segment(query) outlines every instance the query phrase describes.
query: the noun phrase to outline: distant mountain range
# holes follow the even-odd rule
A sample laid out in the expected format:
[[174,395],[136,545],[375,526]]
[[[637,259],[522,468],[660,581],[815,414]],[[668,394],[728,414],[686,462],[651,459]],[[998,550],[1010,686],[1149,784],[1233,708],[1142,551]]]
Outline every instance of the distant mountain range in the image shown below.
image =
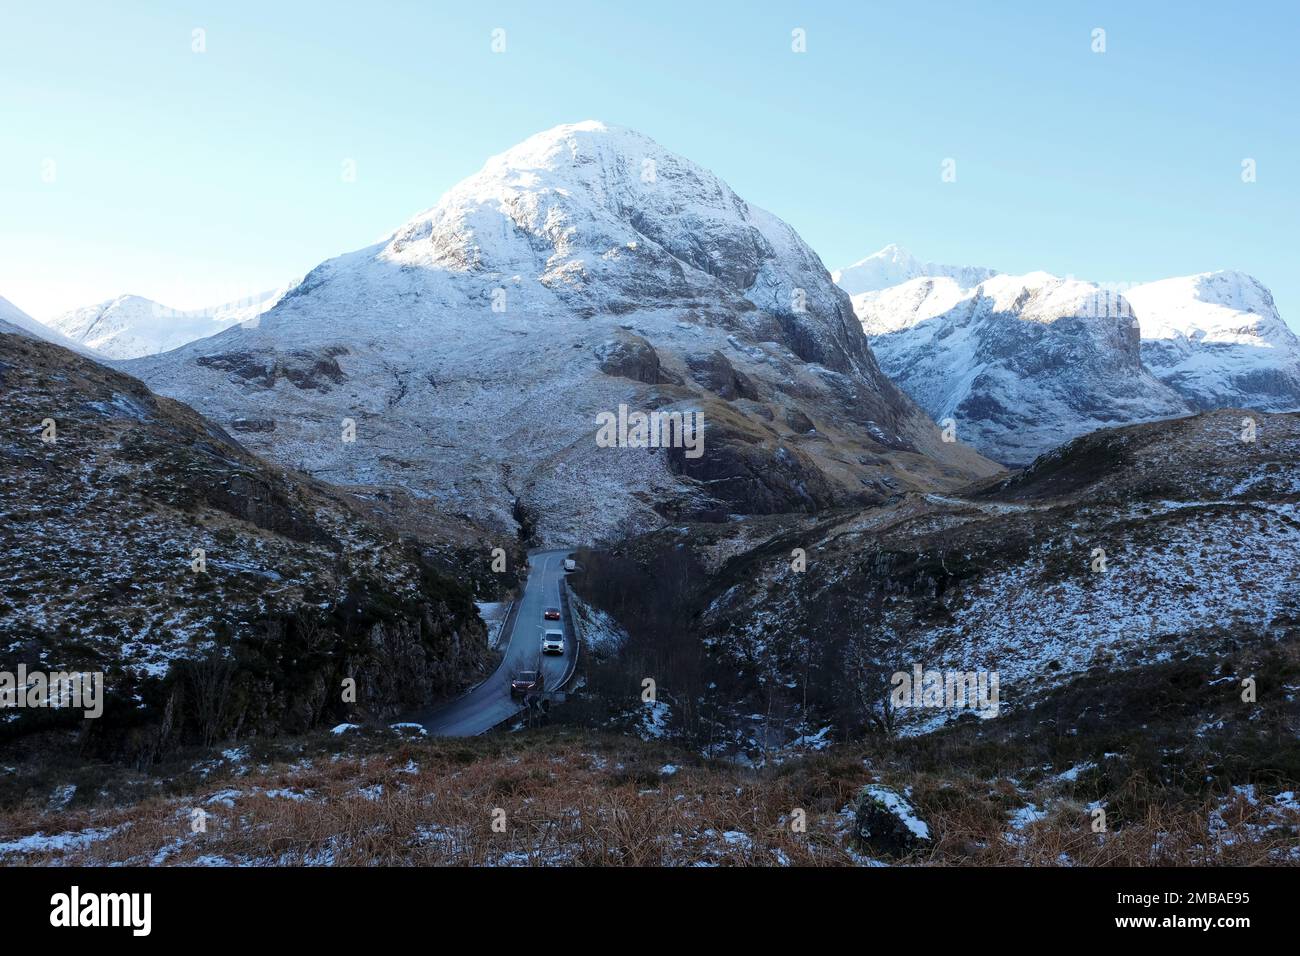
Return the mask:
[[187,311],[177,310],[140,296],[126,295],[64,313],[49,323],[56,331],[108,358],[125,359],[160,353],[217,333],[233,325],[251,322],[274,306],[292,286],[291,284],[249,298],[208,308]]
[[920,277],[944,277],[953,279],[961,288],[970,287],[996,274],[996,270],[980,267],[945,265],[921,261],[896,244],[890,245],[844,269],[834,271],[831,275],[837,284],[852,296],[882,290]]
[[[986,473],[990,465],[937,437],[908,397],[951,436],[1002,464],[1019,465],[1087,431],[1225,407],[1283,411],[1300,408],[1300,343],[1259,281],[1237,272],[1204,273],[1115,291],[1081,280],[926,262],[893,244],[831,275],[788,225],[737,197],[722,180],[632,131],[589,122],[549,129],[501,155],[380,243],[323,263],[302,280],[244,301],[184,313],[130,294],[66,313],[45,327],[5,301],[0,318],[35,335],[104,359],[145,361],[128,367],[161,391],[199,404],[263,451],[344,484],[393,484],[456,504],[470,517],[506,528],[535,523],[558,541],[574,532],[573,517],[591,494],[615,500],[604,528],[680,515],[809,508]],[[589,417],[618,407],[715,410],[712,449],[702,462],[651,453],[628,472],[629,457],[584,447]],[[327,422],[359,415],[380,454],[362,458],[319,438]],[[456,468],[431,468],[433,450]]]
[[[1231,407],[1276,411],[1300,410],[1300,341],[1279,317],[1270,294],[1256,279],[1234,272],[1211,273],[1143,285],[1119,293],[1095,284],[1038,273],[1021,276],[989,274],[987,269],[926,265],[893,245],[838,275],[854,289],[853,305],[883,370],[938,422],[951,422],[957,436],[1003,464],[1020,465],[1072,438],[1100,428],[1189,414],[1198,410]],[[896,285],[878,285],[903,276]]]

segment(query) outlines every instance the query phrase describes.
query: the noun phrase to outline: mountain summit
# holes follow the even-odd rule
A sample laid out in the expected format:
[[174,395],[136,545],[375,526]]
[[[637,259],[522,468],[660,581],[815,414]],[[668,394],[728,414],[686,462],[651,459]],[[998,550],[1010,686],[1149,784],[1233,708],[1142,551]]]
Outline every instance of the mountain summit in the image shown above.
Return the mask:
[[[815,253],[781,220],[739,198],[723,180],[634,131],[587,120],[541,132],[487,161],[483,169],[456,185],[432,208],[407,221],[384,243],[332,261],[310,274],[304,286],[346,279],[371,292],[375,281],[390,286],[394,268],[418,278],[424,307],[485,308],[501,313],[547,314],[562,308],[584,314],[696,306],[704,294],[722,306],[762,310],[769,333],[805,359],[842,369],[855,362],[870,364],[863,339],[853,333],[856,322]],[[774,316],[792,317],[782,327],[770,323]]]
[[1142,327],[1142,358],[1155,375],[1178,392],[1197,408],[1239,407],[1273,411],[1300,410],[1300,341],[1278,314],[1271,292],[1252,276],[1230,270],[1156,281],[1130,290],[1126,294]]
[[895,244],[891,244],[846,268],[832,272],[833,280],[852,296],[882,290],[916,278],[929,277],[944,277],[952,279],[962,288],[969,288],[996,274],[996,270],[971,266],[953,266],[921,261],[906,250]]
[[[964,446],[944,443],[932,422],[880,372],[845,293],[836,286],[815,253],[782,221],[742,200],[718,177],[633,131],[586,121],[546,131],[497,156],[383,241],[321,264],[266,314],[257,329],[237,328],[127,367],[166,394],[187,398],[262,451],[339,483],[404,487],[494,527],[552,542],[590,540],[681,518],[809,510],[886,495],[895,487],[949,487],[997,469]],[[687,458],[677,449],[596,447],[596,416],[623,406],[633,410],[698,411],[705,417],[703,457]],[[344,418],[356,423],[355,444],[338,438]]]

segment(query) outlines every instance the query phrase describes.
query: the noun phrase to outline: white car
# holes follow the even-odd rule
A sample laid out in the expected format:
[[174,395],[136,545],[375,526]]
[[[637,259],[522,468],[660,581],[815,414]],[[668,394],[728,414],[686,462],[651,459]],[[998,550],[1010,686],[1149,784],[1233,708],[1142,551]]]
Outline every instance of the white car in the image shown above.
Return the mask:
[[564,571],[568,574],[577,570],[577,561],[571,558],[566,558],[563,563]]
[[565,651],[565,644],[563,632],[559,630],[546,630],[543,634],[541,645],[541,650],[543,654],[556,654],[563,655]]

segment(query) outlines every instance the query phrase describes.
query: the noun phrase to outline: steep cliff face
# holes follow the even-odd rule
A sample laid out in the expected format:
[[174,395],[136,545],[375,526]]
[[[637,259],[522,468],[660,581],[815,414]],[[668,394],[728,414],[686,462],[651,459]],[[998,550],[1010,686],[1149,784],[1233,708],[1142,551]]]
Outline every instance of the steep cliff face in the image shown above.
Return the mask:
[[1012,465],[1023,465],[1063,442],[1096,429],[1186,414],[1191,410],[1184,400],[1143,366],[1138,326],[1125,299],[1090,283],[1035,273],[1024,276],[996,275],[969,289],[950,278],[919,278],[885,290],[855,296],[854,305],[883,369],[937,421],[953,420],[956,435],[993,459]]
[[[934,424],[878,369],[846,294],[835,285],[815,254],[786,223],[742,200],[719,177],[631,131],[588,121],[542,132],[495,158],[381,243],[320,264],[252,329],[239,328],[124,367],[166,394],[188,401],[221,423],[260,422],[241,435],[257,451],[337,483],[397,486],[495,528],[514,532],[516,501],[536,517],[540,542],[585,542],[654,527],[683,515],[723,516],[869,500],[891,486],[948,488],[997,469],[968,448],[943,442]],[[598,447],[595,416],[619,408],[703,413],[705,425],[703,460],[688,463],[657,448]],[[771,470],[786,476],[765,485],[712,478]],[[345,447],[333,439],[344,417],[357,422],[357,443]]]
[[1142,359],[1154,375],[1199,409],[1230,407],[1277,411],[1300,410],[1300,340],[1280,317],[1270,291],[1254,278],[1237,272],[1223,271],[1160,281],[1136,287],[1125,293],[1142,327]]
[[1300,409],[1300,341],[1278,314],[1271,293],[1255,278],[1228,270],[1142,284],[1119,294],[1094,284],[1037,273],[1016,277],[977,268],[922,263],[895,246],[834,274],[838,283],[852,294],[854,307],[883,370],[936,419],[953,418],[959,435],[996,460],[1019,466],[1062,442],[1095,429],[1219,408],[1245,408],[1276,412]]
[[[180,743],[303,729],[350,714],[382,718],[450,694],[486,671],[489,659],[484,630],[468,591],[436,570],[416,545],[377,527],[354,502],[307,477],[260,461],[219,428],[179,402],[157,397],[138,381],[61,348],[17,334],[0,334],[0,392],[7,412],[0,421],[0,670],[103,672],[107,697],[102,718],[82,721],[80,713],[46,709],[7,710],[0,731],[7,738],[75,729],[93,751],[145,761]],[[344,681],[356,682],[345,700]]]

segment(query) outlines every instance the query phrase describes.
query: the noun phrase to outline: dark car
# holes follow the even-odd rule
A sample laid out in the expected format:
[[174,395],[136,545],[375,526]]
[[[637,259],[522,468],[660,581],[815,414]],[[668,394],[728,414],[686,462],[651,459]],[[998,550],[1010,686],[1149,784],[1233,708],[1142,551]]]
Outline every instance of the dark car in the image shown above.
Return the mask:
[[540,670],[524,670],[516,672],[511,681],[511,696],[523,696],[543,689],[544,675]]
[[561,613],[559,608],[553,607],[545,607],[543,616],[545,620],[558,621],[561,619]]

